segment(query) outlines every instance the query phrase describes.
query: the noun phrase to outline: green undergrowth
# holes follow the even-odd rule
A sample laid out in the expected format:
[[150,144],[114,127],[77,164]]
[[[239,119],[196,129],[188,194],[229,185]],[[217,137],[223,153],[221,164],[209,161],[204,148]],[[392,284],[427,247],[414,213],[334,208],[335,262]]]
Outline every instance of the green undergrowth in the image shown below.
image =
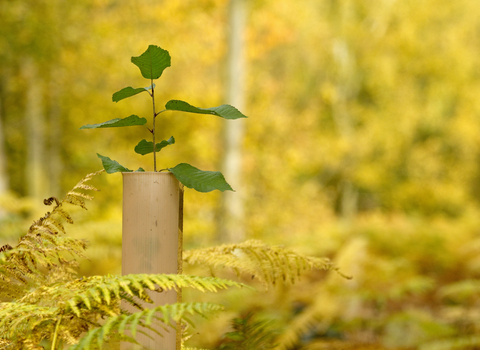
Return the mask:
[[[73,216],[69,213],[71,206],[86,209],[86,203],[93,198],[87,193],[98,190],[88,182],[103,171],[87,175],[62,199],[52,197],[43,202],[52,209],[31,225],[26,234],[20,237],[17,244],[3,244],[0,249],[0,343],[2,349],[105,349],[113,347],[120,342],[136,343],[136,335],[148,330],[162,334],[165,326],[175,328],[177,323],[183,324],[182,341],[188,341],[197,334],[194,327],[203,318],[209,319],[212,314],[229,314],[223,336],[219,335],[217,347],[221,349],[261,349],[268,343],[270,347],[282,345],[282,339],[279,330],[268,320],[263,319],[260,314],[236,315],[239,303],[230,303],[219,291],[231,289],[244,293],[237,296],[243,300],[248,296],[258,295],[254,287],[264,291],[276,286],[293,284],[299,281],[301,276],[313,270],[335,271],[337,278],[342,275],[328,259],[305,256],[281,246],[271,246],[256,240],[241,243],[184,251],[184,261],[187,266],[193,266],[209,274],[155,275],[110,275],[82,276],[78,274],[79,261],[88,257],[86,250],[88,245],[87,240],[70,237],[66,226],[74,223]],[[168,290],[192,291],[190,301],[160,306],[143,307],[142,303],[152,303],[148,291],[161,293]],[[122,301],[134,307],[137,311],[132,313],[119,306]],[[213,295],[209,302],[202,295]],[[218,301],[226,301],[224,306]]]

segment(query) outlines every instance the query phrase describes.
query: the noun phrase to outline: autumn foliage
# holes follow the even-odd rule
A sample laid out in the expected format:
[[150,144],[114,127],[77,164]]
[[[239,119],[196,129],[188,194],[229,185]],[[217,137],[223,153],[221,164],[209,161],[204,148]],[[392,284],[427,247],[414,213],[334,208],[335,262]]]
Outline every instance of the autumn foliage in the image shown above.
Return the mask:
[[[236,291],[224,299],[236,307],[230,318],[205,325],[203,341],[193,345],[212,348],[221,344],[220,333],[247,330],[246,321],[278,320],[272,331],[284,334],[279,339],[291,349],[407,348],[416,349],[468,349],[480,345],[479,279],[480,169],[479,79],[480,45],[478,22],[480,8],[475,1],[428,0],[420,2],[396,1],[250,0],[245,38],[247,46],[247,100],[245,114],[249,116],[243,150],[245,228],[248,238],[285,245],[309,255],[328,256],[352,281],[331,273],[318,272],[292,286],[268,290],[265,297],[240,298]],[[132,114],[147,115],[151,109],[139,110],[135,101],[114,105],[110,102],[111,91],[126,84],[142,86],[126,60],[117,59],[143,50],[152,42],[167,48],[175,59],[175,74],[166,71],[158,88],[165,102],[173,98],[186,99],[196,106],[218,106],[224,102],[227,17],[228,0],[145,2],[26,0],[0,3],[0,119],[0,190],[3,185],[1,239],[13,247],[21,225],[38,216],[38,209],[28,198],[65,194],[74,180],[99,169],[96,151],[120,155],[117,161],[143,166],[149,162],[129,151],[137,136],[128,130],[85,134],[77,129],[86,123],[96,123]],[[97,196],[89,218],[80,217],[75,235],[88,237],[98,256],[108,256],[100,265],[94,257],[82,267],[88,274],[118,273],[121,181],[113,177],[100,179],[101,196]],[[206,169],[218,168],[222,152],[223,121],[203,116],[194,120],[179,113],[165,121],[168,132],[159,131],[160,140],[175,134],[177,141],[193,145],[162,154],[166,163],[180,158]],[[185,239],[186,248],[196,248],[216,240],[220,194],[201,195],[191,191],[186,194]],[[237,317],[231,328],[218,329]],[[253,311],[260,320],[246,317]]]

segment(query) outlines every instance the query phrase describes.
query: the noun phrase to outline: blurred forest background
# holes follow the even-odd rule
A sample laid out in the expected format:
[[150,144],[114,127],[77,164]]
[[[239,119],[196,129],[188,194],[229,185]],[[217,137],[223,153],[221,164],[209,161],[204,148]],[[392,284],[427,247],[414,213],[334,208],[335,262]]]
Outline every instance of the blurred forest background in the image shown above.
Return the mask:
[[[298,336],[291,348],[334,349],[360,348],[360,344],[396,348],[444,349],[480,346],[480,122],[480,6],[473,0],[375,0],[245,0],[245,21],[240,37],[244,39],[243,99],[241,109],[249,118],[242,126],[240,165],[235,196],[241,197],[236,236],[224,234],[223,193],[201,194],[186,190],[184,248],[204,247],[230,240],[261,239],[270,244],[283,244],[301,253],[330,257],[351,280],[346,280],[335,274],[314,274],[294,286],[243,296],[225,295],[225,303],[240,314],[251,310],[277,321],[278,327]],[[129,59],[140,54],[152,43],[170,51],[172,64],[158,81],[156,93],[160,107],[170,99],[183,99],[199,107],[215,107],[228,101],[228,71],[232,11],[227,0],[118,1],[114,0],[1,0],[0,9],[0,244],[14,243],[47,208],[41,202],[49,196],[61,197],[86,174],[102,168],[96,151],[130,168],[152,170],[152,160],[133,153],[133,146],[148,135],[143,128],[79,130],[80,126],[135,114],[149,118],[152,109],[145,94],[114,104],[110,95],[126,86],[149,86]],[[89,261],[82,262],[82,274],[121,273],[121,174],[97,177],[95,186],[101,189],[87,212],[76,212],[69,233],[90,240]],[[164,113],[157,122],[160,140],[174,136],[178,143],[159,153],[160,168],[187,162],[207,171],[224,167],[226,121],[203,115]],[[218,326],[233,313],[206,324],[191,344],[212,348],[228,325]]]

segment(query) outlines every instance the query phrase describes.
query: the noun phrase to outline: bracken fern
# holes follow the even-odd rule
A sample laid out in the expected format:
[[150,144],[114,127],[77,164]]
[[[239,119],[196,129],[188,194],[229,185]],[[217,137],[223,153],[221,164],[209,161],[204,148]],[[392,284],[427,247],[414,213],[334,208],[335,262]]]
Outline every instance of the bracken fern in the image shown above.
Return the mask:
[[201,265],[207,267],[214,274],[216,269],[223,268],[234,270],[238,277],[242,274],[247,274],[263,283],[267,287],[270,285],[275,285],[278,281],[292,283],[299,279],[302,274],[313,269],[335,270],[340,273],[330,260],[326,258],[311,257],[298,254],[290,250],[280,246],[270,246],[258,240],[249,240],[243,243],[222,245],[214,247],[191,250],[184,252],[184,261],[189,264],[194,265]]
[[55,202],[55,206],[51,212],[47,212],[43,217],[33,223],[28,230],[27,234],[20,238],[18,243],[14,248],[7,244],[0,248],[0,301],[5,298],[16,299],[20,297],[32,287],[69,280],[75,275],[76,262],[72,260],[66,260],[61,253],[68,253],[74,257],[84,257],[83,252],[86,247],[86,242],[61,235],[65,233],[63,222],[72,224],[73,220],[63,206],[67,203],[86,209],[85,200],[93,198],[76,190],[80,189],[98,191],[95,187],[84,184],[94,176],[100,174],[104,170],[89,174],[78,183],[74,187],[61,201],[53,197],[43,201],[47,206]]
[[[64,256],[66,252],[75,257],[83,257],[86,242],[65,236],[64,222],[72,224],[73,220],[64,207],[65,202],[86,209],[85,201],[93,198],[77,190],[97,190],[92,186],[84,183],[103,171],[86,175],[61,201],[53,197],[44,201],[47,206],[55,203],[53,210],[32,224],[25,236],[21,237],[17,246],[4,245],[0,252],[0,349],[44,349],[39,344],[45,340],[51,342],[51,349],[58,349],[68,345],[73,349],[96,349],[111,341],[126,341],[135,343],[135,336],[147,329],[157,332],[166,327],[174,327],[175,322],[192,323],[190,315],[205,316],[212,312],[223,310],[222,306],[209,303],[177,303],[147,309],[144,305],[152,302],[146,290],[158,292],[191,288],[204,292],[213,292],[230,287],[243,287],[240,283],[213,277],[204,277],[181,275],[141,275],[76,277],[76,260],[67,260]],[[140,312],[132,313],[120,308],[121,300],[134,305]]]
[[[135,343],[137,334],[164,333],[170,328],[178,330],[178,325],[191,326],[195,315],[206,317],[213,312],[223,310],[222,306],[211,303],[177,303],[159,306],[145,307],[153,301],[147,291],[158,293],[189,288],[204,292],[214,292],[231,287],[247,287],[241,283],[215,277],[159,274],[155,275],[140,274],[121,276],[102,276],[78,277],[76,258],[83,257],[87,245],[85,241],[67,237],[64,223],[73,224],[73,219],[65,208],[66,203],[86,209],[86,201],[93,198],[79,190],[94,191],[98,189],[85,183],[103,171],[86,175],[61,201],[53,197],[43,201],[47,205],[54,205],[53,209],[30,226],[26,235],[20,238],[17,246],[4,245],[0,250],[0,349],[16,350],[27,349],[44,349],[40,344],[47,341],[52,349],[100,349],[120,341]],[[244,243],[225,245],[211,248],[190,250],[183,253],[184,262],[194,265],[202,265],[213,271],[220,269],[232,269],[239,275],[246,274],[254,277],[266,286],[282,283],[293,283],[306,271],[313,269],[337,270],[329,260],[303,256],[279,246],[269,246],[260,241],[252,240]],[[270,334],[265,322],[245,318],[234,321],[234,333],[243,337],[241,343],[225,342],[225,350],[246,344],[253,350],[257,344],[265,344],[265,339],[277,340],[282,338]],[[137,312],[126,311],[121,307],[122,302],[133,305]]]

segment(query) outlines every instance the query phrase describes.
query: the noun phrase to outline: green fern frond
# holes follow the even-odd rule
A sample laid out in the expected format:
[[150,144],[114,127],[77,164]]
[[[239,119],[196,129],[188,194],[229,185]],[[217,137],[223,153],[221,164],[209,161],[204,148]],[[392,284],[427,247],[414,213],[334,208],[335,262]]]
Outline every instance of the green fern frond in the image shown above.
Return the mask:
[[[110,337],[120,334],[125,334],[125,331],[130,331],[132,337],[126,340],[135,343],[136,332],[141,332],[141,327],[147,327],[150,329],[158,329],[159,326],[166,325],[174,329],[176,327],[175,323],[183,319],[188,319],[187,315],[198,315],[206,317],[206,314],[223,310],[222,306],[216,304],[206,303],[178,303],[176,304],[159,306],[152,309],[146,309],[140,312],[129,315],[119,315],[115,317],[110,317],[103,325],[88,332],[79,343],[70,347],[69,350],[77,350],[90,349],[92,345],[100,348],[106,342],[110,340]],[[152,327],[155,324],[157,328]]]
[[[140,274],[136,275],[114,276],[100,276],[86,277],[81,280],[77,280],[66,283],[63,287],[55,290],[53,294],[49,295],[43,295],[43,298],[51,298],[57,300],[61,298],[69,305],[72,311],[79,317],[80,313],[79,305],[84,306],[89,310],[101,304],[109,305],[124,300],[134,305],[135,307],[140,308],[138,300],[142,300],[147,302],[151,302],[150,298],[145,291],[147,289],[154,291],[178,290],[182,288],[192,288],[204,292],[208,291],[213,292],[230,287],[248,287],[243,284],[219,278],[169,274]],[[73,295],[67,291],[74,291]]]
[[[4,339],[21,344],[23,340],[17,337],[29,334],[28,339],[36,338],[39,342],[43,339],[51,339],[57,320],[64,315],[60,328],[62,340],[71,342],[80,338],[82,332],[92,330],[78,346],[82,348],[94,342],[118,339],[128,340],[123,332],[127,329],[133,332],[150,329],[154,323],[157,330],[162,324],[171,325],[181,319],[188,323],[193,323],[189,319],[189,315],[205,316],[212,311],[222,310],[221,306],[212,304],[192,303],[166,305],[152,309],[144,309],[140,312],[130,315],[122,312],[119,306],[121,300],[127,297],[133,297],[146,301],[148,296],[144,289],[157,290],[166,290],[184,288],[192,288],[203,291],[217,291],[231,286],[242,287],[242,284],[217,278],[179,275],[128,275],[126,276],[93,276],[62,283],[40,286],[32,290],[16,302],[0,304],[0,334],[5,334]],[[106,323],[101,326],[95,321],[98,317],[107,318]]]
[[184,252],[183,258],[186,263],[193,265],[204,265],[212,270],[220,268],[228,268],[236,272],[238,275],[243,273],[251,275],[266,285],[273,284],[280,280],[294,284],[303,272],[308,270],[315,269],[333,270],[338,271],[332,264],[329,259],[304,256],[279,246],[270,246],[260,241],[254,240],[250,240],[240,244],[232,244],[203,249],[197,249]]
[[[45,330],[51,331],[56,319],[59,315],[69,315],[69,326],[64,329],[90,328],[85,325],[86,320],[91,320],[89,324],[95,326],[94,317],[118,317],[122,312],[119,307],[120,300],[126,300],[130,297],[145,301],[149,301],[148,295],[144,289],[157,290],[165,290],[187,288],[213,292],[230,287],[244,287],[239,283],[218,278],[178,275],[128,275],[126,276],[98,276],[88,277],[71,281],[39,286],[33,289],[14,303],[3,303],[6,305],[0,311],[0,334],[8,329],[18,331],[18,327],[11,328],[13,324],[23,324],[31,329],[35,329],[35,325],[32,320],[41,319]],[[202,314],[202,309],[194,305],[184,304],[180,306],[174,304],[170,306],[170,314],[165,315],[177,321],[177,314]],[[25,324],[24,315],[32,319]],[[150,318],[153,314],[146,314]],[[141,308],[137,302],[136,307]]]

